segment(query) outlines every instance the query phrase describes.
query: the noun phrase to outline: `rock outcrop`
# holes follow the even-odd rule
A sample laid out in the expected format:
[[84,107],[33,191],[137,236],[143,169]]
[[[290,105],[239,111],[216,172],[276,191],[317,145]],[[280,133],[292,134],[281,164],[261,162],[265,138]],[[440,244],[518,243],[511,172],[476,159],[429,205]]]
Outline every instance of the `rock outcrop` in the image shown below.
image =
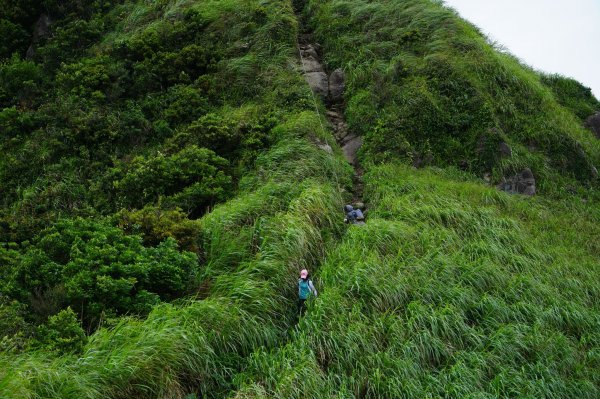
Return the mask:
[[29,47],[26,53],[26,58],[31,59],[35,54],[35,47],[41,40],[46,38],[50,36],[50,29],[52,24],[52,20],[48,15],[44,13],[39,18],[35,26],[32,39],[32,43]]
[[326,98],[329,92],[329,86],[328,77],[323,68],[319,55],[318,50],[321,47],[313,43],[301,44],[300,49],[302,68],[306,80],[313,92],[321,97]]
[[532,196],[536,194],[536,185],[535,178],[532,172],[529,168],[525,168],[523,171],[511,177],[505,178],[498,184],[498,188],[509,193],[514,194],[521,194],[525,195]]
[[328,91],[328,80],[327,76],[325,72],[309,72],[305,74],[305,78],[310,87],[314,93],[322,97],[327,97]]
[[598,139],[600,139],[600,112],[598,112],[587,119],[585,123],[585,126],[593,132]]
[[332,72],[329,78],[329,101],[333,103],[339,103],[343,102],[343,96],[345,88],[345,75],[342,69],[338,68]]
[[512,149],[508,144],[504,142],[500,142],[499,145],[499,151],[502,157],[511,157],[512,155]]

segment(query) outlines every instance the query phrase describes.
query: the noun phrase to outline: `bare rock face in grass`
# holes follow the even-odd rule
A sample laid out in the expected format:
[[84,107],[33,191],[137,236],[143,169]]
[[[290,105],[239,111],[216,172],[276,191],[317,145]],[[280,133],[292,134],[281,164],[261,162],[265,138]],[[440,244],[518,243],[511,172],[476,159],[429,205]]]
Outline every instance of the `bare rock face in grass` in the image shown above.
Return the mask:
[[343,96],[345,88],[345,75],[342,69],[338,68],[332,72],[329,78],[329,98],[331,102],[335,103],[339,103],[343,101]]
[[51,18],[46,14],[41,14],[41,15],[36,23],[33,34],[33,38],[32,43],[28,49],[26,53],[26,58],[31,59],[35,54],[35,47],[38,42],[42,39],[47,38],[50,34],[50,30],[52,23]]
[[305,74],[305,78],[314,93],[323,97],[326,97],[328,93],[328,79],[326,73],[322,72],[310,72]]
[[521,194],[529,196],[532,196],[536,194],[536,185],[535,178],[532,172],[528,167],[520,173],[510,177],[504,179],[498,184],[498,188],[509,193],[514,194]]
[[600,139],[600,112],[598,112],[587,119],[585,123],[585,126],[593,132],[598,139]]
[[307,57],[303,57],[302,60],[302,65],[304,73],[317,72],[324,72],[323,66],[321,64],[318,60],[311,56]]
[[343,154],[349,163],[354,166],[358,165],[357,154],[358,151],[362,145],[362,137],[358,136],[353,136],[347,140],[342,147]]

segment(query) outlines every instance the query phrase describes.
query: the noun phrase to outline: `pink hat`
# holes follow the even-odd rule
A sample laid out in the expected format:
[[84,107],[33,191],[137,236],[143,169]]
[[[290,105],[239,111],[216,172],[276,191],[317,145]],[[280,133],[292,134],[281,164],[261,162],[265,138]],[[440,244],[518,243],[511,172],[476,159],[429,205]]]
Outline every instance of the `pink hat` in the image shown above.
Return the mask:
[[308,271],[305,269],[303,269],[300,273],[300,277],[302,278],[306,278],[308,275]]

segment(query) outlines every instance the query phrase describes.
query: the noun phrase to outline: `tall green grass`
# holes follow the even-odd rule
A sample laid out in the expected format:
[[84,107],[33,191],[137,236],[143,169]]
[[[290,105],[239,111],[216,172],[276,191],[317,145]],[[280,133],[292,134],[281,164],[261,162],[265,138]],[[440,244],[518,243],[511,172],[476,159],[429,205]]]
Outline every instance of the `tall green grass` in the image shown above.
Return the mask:
[[[351,129],[365,138],[364,158],[378,162],[400,159],[410,162],[440,166],[458,166],[480,176],[490,172],[494,184],[529,166],[537,179],[538,191],[547,195],[566,196],[575,188],[597,187],[598,181],[592,169],[600,164],[600,142],[581,124],[581,113],[593,113],[597,101],[579,85],[562,81],[547,85],[549,81],[511,55],[494,47],[478,29],[438,2],[428,0],[386,1],[340,0],[305,1],[304,12],[317,41],[323,45],[324,59],[331,69],[342,68],[348,77],[345,96],[347,103],[346,115]],[[498,149],[500,141],[512,146],[512,156],[503,158]]]
[[591,242],[599,232],[596,205],[572,204],[508,196],[477,183],[458,181],[441,170],[414,171],[404,166],[390,164],[374,167],[365,175],[366,191],[371,208],[367,225],[351,227],[338,246],[328,254],[315,279],[323,289],[287,345],[278,350],[259,350],[251,357],[246,370],[235,379],[239,388],[232,397],[244,398],[261,397],[301,398],[310,392],[312,397],[377,398],[436,397],[530,397],[595,398],[600,392],[597,363],[600,283],[598,276],[599,247]]
[[[343,230],[339,222],[343,189],[350,185],[352,172],[339,151],[332,155],[316,146],[317,142],[336,143],[329,131],[322,130],[320,121],[307,100],[311,94],[296,66],[295,53],[296,22],[289,2],[231,1],[222,2],[127,2],[114,12],[131,11],[97,50],[108,43],[160,27],[162,15],[176,20],[190,6],[203,14],[211,26],[209,32],[223,32],[216,38],[229,53],[217,67],[221,77],[233,77],[223,96],[226,102],[222,109],[243,122],[246,114],[269,114],[277,123],[270,133],[273,145],[259,154],[250,170],[241,175],[237,197],[216,207],[198,221],[197,245],[202,262],[198,274],[201,283],[197,297],[155,307],[146,319],[126,318],[101,328],[91,336],[81,355],[58,357],[50,353],[29,351],[21,354],[0,353],[0,397],[29,398],[144,398],[223,397],[232,387],[232,377],[244,367],[247,356],[259,347],[274,347],[285,341],[288,327],[295,321],[296,276],[302,268],[315,269]],[[248,31],[255,32],[249,53],[237,56],[238,40]],[[264,92],[265,97],[251,98]]]
[[[221,206],[200,220],[202,247],[206,248],[206,266],[202,276],[208,288],[202,295],[207,299],[185,301],[179,304],[157,306],[145,320],[125,319],[114,327],[101,329],[92,336],[80,358],[47,359],[42,353],[0,359],[2,363],[12,362],[0,374],[2,397],[109,398],[148,397],[182,397],[192,393],[216,398],[231,385],[231,376],[243,366],[245,357],[257,347],[274,347],[285,338],[287,329],[295,317],[295,277],[302,268],[315,269],[333,239],[340,235],[339,210],[343,204],[335,180],[321,169],[306,169],[306,165],[315,164],[325,152],[305,142],[297,158],[279,165],[277,157],[278,151],[294,151],[302,141],[299,135],[295,139],[284,140],[258,161],[261,184],[256,183],[256,188]],[[349,173],[342,160],[330,161],[348,181]],[[284,181],[282,173],[295,178]]]

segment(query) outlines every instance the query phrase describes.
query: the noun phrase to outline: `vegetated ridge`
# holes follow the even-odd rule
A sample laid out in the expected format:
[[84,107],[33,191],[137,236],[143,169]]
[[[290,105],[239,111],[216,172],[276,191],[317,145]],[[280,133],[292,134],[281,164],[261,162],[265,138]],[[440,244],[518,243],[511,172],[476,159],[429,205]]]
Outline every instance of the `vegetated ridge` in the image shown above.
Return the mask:
[[[542,75],[489,44],[480,31],[437,0],[301,0],[11,1],[0,1],[0,182],[0,398],[333,398],[520,397],[597,398],[600,394],[600,215],[598,203],[600,144],[588,127],[600,110],[600,103],[578,82],[556,75]],[[297,272],[309,268],[320,293],[296,326]],[[342,205],[358,199],[370,205],[367,225],[344,226]],[[304,55],[314,50],[315,71],[307,71]],[[321,73],[321,93],[306,72]]]

